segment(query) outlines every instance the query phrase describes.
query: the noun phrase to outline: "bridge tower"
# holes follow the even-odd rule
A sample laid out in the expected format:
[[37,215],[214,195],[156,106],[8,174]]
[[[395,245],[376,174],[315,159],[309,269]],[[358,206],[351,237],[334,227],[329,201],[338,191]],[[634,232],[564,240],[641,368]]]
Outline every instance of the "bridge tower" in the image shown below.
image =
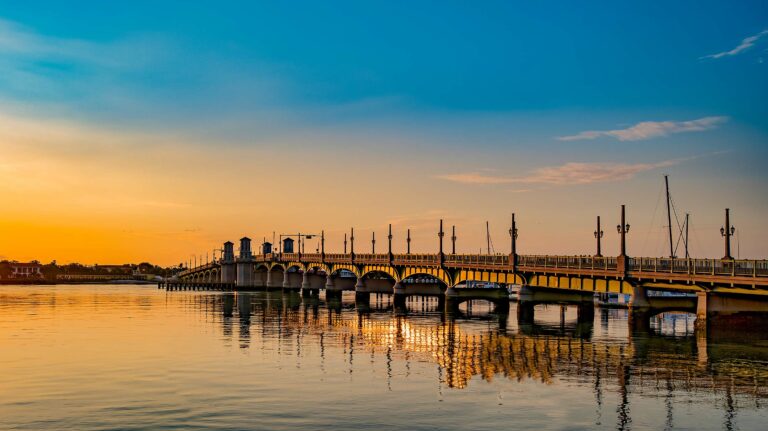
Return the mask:
[[253,278],[254,274],[254,270],[255,260],[251,250],[251,239],[247,237],[240,238],[240,246],[239,255],[236,261],[236,287],[249,287],[253,286],[254,282]]
[[235,283],[236,273],[234,251],[234,243],[228,241],[223,244],[223,254],[221,262],[221,283]]

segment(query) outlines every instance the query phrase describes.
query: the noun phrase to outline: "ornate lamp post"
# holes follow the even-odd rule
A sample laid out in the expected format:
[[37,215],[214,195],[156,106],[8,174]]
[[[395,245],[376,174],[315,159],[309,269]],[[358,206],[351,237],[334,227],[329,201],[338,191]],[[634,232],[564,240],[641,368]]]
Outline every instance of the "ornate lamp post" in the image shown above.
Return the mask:
[[452,242],[452,253],[450,254],[455,255],[456,253],[455,247],[456,243],[456,238],[457,240],[455,229],[455,225],[453,225],[452,228],[452,234],[451,238]]
[[630,225],[626,223],[625,214],[625,205],[621,205],[621,223],[617,227],[617,231],[620,235],[621,238],[620,243],[620,254],[617,258],[617,271],[622,274],[626,275],[627,266],[626,243],[626,235],[630,229]]
[[350,256],[352,261],[354,261],[355,254],[354,251],[354,228],[351,228],[350,237]]
[[372,254],[375,255],[375,242],[376,244],[375,236],[375,232],[372,232]]
[[393,237],[392,232],[392,226],[393,225],[389,224],[388,229],[388,257],[390,264],[391,264],[393,260],[392,245],[392,241]]
[[322,230],[321,233],[321,261],[324,262],[325,260],[325,256],[324,241],[325,243],[324,236],[324,230]]
[[720,228],[721,236],[725,238],[725,254],[722,260],[732,260],[730,238],[734,235],[735,231],[735,227],[730,224],[729,210],[727,207],[725,210],[725,226]]
[[511,240],[511,254],[515,255],[516,253],[516,240],[518,237],[518,230],[516,227],[515,215],[516,214],[512,213],[511,224],[510,228],[508,232],[510,236]]
[[344,253],[346,256],[347,252],[347,235],[345,232],[344,237]]
[[621,224],[617,225],[617,232],[621,235],[620,250],[620,256],[626,257],[626,235],[630,229],[630,225],[626,223],[625,214],[625,205],[621,205]]
[[411,245],[410,229],[408,229],[407,232],[407,254],[411,254],[410,243]]
[[516,226],[515,215],[516,214],[512,213],[511,218],[511,223],[510,228],[508,232],[510,236],[511,244],[510,261],[514,271],[516,268],[517,260],[516,245],[516,241],[518,237],[518,230]]
[[444,220],[440,219],[440,225],[438,234],[439,242],[439,254],[440,264],[442,265],[444,262],[443,241],[445,234],[443,230],[443,221]]
[[594,235],[596,239],[597,247],[597,253],[596,251],[595,257],[602,257],[601,250],[601,240],[604,234],[604,230],[601,230],[600,216],[597,216],[597,228],[594,232]]

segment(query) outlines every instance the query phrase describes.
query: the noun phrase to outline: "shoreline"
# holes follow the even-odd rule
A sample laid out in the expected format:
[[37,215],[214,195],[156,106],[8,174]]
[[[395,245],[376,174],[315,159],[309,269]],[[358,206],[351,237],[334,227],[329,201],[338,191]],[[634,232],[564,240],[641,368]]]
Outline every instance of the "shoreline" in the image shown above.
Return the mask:
[[96,285],[100,284],[123,285],[156,285],[158,281],[130,280],[119,280],[97,281],[79,281],[57,280],[0,280],[0,285],[14,285],[33,286],[37,285],[41,286],[58,285]]

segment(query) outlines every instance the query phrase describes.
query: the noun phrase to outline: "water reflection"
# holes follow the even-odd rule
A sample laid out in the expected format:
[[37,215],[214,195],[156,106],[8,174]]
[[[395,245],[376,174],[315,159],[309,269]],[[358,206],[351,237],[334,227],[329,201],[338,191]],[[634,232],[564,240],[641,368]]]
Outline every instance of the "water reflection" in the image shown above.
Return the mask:
[[[6,371],[0,379],[0,417],[12,418],[11,428],[48,430],[57,421],[77,419],[88,411],[95,429],[121,429],[133,421],[170,424],[178,428],[246,429],[259,422],[266,429],[285,429],[285,417],[295,417],[297,427],[313,419],[319,429],[354,429],[370,420],[393,421],[391,427],[410,429],[498,429],[510,422],[533,428],[673,429],[677,427],[737,429],[753,427],[765,418],[763,403],[768,393],[768,343],[764,340],[703,337],[694,330],[692,315],[668,314],[653,317],[646,332],[630,331],[625,310],[596,309],[592,315],[576,306],[538,305],[530,316],[513,304],[507,309],[480,300],[453,307],[438,298],[413,298],[396,305],[385,295],[360,299],[350,295],[328,302],[321,298],[280,292],[227,294],[198,292],[168,292],[67,287],[32,291],[0,290],[0,362]],[[77,411],[58,408],[58,398],[72,399]],[[414,423],[414,419],[430,417],[429,422]],[[113,412],[125,412],[121,423]],[[37,420],[41,411],[50,416],[46,419]]]
[[[439,388],[464,389],[476,376],[487,382],[500,378],[521,381],[528,379],[549,385],[564,381],[593,386],[596,409],[595,425],[601,425],[608,413],[603,405],[605,391],[617,391],[619,403],[615,406],[616,430],[630,429],[633,421],[630,395],[635,392],[641,396],[663,397],[666,410],[664,429],[674,428],[675,391],[724,397],[723,428],[732,430],[737,406],[732,395],[747,396],[757,407],[768,394],[768,350],[744,345],[703,343],[694,336],[692,316],[682,314],[659,315],[652,319],[649,332],[640,334],[611,327],[611,322],[623,321],[626,329],[626,310],[599,309],[598,328],[594,328],[593,322],[567,318],[568,306],[541,306],[539,312],[554,318],[513,325],[507,323],[516,310],[497,313],[498,309],[490,304],[467,304],[454,312],[445,312],[443,303],[435,298],[412,298],[402,310],[379,298],[364,304],[336,300],[327,304],[316,297],[303,299],[297,294],[238,294],[238,310],[243,327],[248,327],[254,314],[259,325],[276,324],[279,339],[296,339],[297,356],[302,342],[318,342],[324,352],[330,340],[347,355],[350,375],[354,369],[355,355],[381,353],[385,356],[386,377],[391,391],[392,361],[432,361],[438,365]],[[196,297],[206,310],[215,314],[219,303],[224,317],[231,316],[230,295]],[[486,329],[466,328],[463,322],[487,321]],[[246,336],[248,329],[241,329],[241,346],[247,347]]]
[[[343,349],[348,359],[351,374],[356,355],[380,352],[386,357],[387,375],[391,375],[391,361],[429,360],[439,367],[443,384],[450,388],[464,389],[475,375],[489,382],[496,378],[518,380],[531,379],[549,385],[559,379],[590,383],[594,386],[596,402],[600,405],[606,384],[619,390],[622,402],[617,408],[620,429],[632,422],[626,400],[631,390],[665,391],[667,398],[673,390],[722,394],[728,397],[733,393],[749,395],[757,400],[767,396],[768,354],[764,348],[729,344],[701,344],[693,334],[691,320],[683,315],[657,317],[652,324],[654,331],[645,334],[628,336],[619,329],[608,326],[612,315],[616,321],[624,310],[599,310],[599,327],[589,322],[568,321],[565,306],[550,306],[549,314],[557,317],[554,322],[545,320],[517,326],[507,323],[514,310],[502,315],[493,312],[493,307],[487,306],[481,311],[475,303],[455,314],[441,312],[438,299],[409,302],[401,313],[393,313],[392,304],[380,305],[376,302],[362,310],[356,309],[353,301],[325,302],[317,298],[302,298],[296,294],[266,293],[254,294],[195,296],[187,299],[208,312],[223,315],[222,328],[225,337],[232,336],[233,303],[237,302],[240,347],[250,347],[251,325],[263,333],[273,331],[280,340],[292,340],[299,357],[302,344],[319,342],[321,353],[330,346]],[[465,327],[464,322],[487,322],[485,328]]]

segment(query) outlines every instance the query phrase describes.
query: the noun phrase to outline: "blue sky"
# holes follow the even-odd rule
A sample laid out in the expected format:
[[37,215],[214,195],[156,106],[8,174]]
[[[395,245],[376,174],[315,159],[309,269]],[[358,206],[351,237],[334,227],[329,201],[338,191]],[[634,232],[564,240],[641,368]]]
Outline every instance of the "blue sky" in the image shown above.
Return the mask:
[[[759,220],[767,215],[768,104],[768,3],[760,1],[590,2],[407,2],[173,2],[0,2],[0,113],[16,118],[57,121],[130,133],[182,135],[187,148],[256,148],[337,151],[362,159],[389,161],[386,152],[407,153],[422,166],[423,180],[436,189],[456,187],[457,200],[440,208],[450,214],[473,204],[477,194],[517,197],[530,192],[596,196],[617,182],[653,201],[661,172],[674,171],[678,193],[694,195],[704,189],[735,197],[716,201],[701,192],[691,206],[713,213],[728,205],[748,207],[746,225],[759,230]],[[370,223],[375,226],[400,215],[392,212]],[[409,167],[389,167],[401,174],[414,175]],[[768,254],[767,246],[755,245],[754,252]],[[508,211],[488,201],[489,210]]]
[[19,61],[27,73],[54,75],[60,84],[44,89],[18,88],[12,80],[1,85],[6,98],[75,103],[75,108],[92,114],[106,107],[120,108],[123,114],[141,118],[142,109],[94,94],[108,85],[123,87],[125,92],[141,91],[138,103],[168,108],[181,100],[202,113],[210,113],[210,104],[258,111],[266,107],[309,110],[370,100],[389,101],[376,115],[428,110],[455,112],[518,112],[549,110],[604,111],[624,110],[697,115],[729,115],[763,130],[768,112],[761,96],[766,94],[765,66],[758,66],[767,53],[764,39],[738,55],[717,59],[700,59],[706,55],[733,49],[744,39],[768,28],[766,2],[644,2],[634,5],[607,2],[486,2],[482,6],[456,2],[412,2],[402,6],[387,2],[217,2],[206,6],[180,2],[130,2],[121,6],[99,2],[1,2],[5,23],[40,36],[84,44],[80,49],[117,56],[101,64],[98,58],[23,58]]

